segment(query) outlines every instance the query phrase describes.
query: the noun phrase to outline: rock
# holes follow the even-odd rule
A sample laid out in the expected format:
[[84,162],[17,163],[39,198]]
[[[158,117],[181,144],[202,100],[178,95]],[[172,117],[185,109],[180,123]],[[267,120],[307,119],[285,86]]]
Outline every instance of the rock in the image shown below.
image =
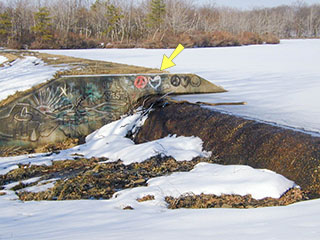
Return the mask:
[[155,197],[152,195],[147,195],[141,198],[138,198],[137,201],[139,202],[143,202],[153,200],[155,200]]
[[130,206],[127,206],[122,209],[124,210],[134,210],[134,208]]

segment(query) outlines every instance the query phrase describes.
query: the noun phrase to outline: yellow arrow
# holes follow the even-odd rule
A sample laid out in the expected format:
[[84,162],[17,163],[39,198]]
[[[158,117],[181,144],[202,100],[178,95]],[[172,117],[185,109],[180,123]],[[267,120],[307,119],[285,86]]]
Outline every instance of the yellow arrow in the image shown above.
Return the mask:
[[169,58],[164,54],[161,67],[160,69],[162,70],[175,66],[175,65],[176,64],[171,61],[184,50],[184,48],[180,43],[174,51]]

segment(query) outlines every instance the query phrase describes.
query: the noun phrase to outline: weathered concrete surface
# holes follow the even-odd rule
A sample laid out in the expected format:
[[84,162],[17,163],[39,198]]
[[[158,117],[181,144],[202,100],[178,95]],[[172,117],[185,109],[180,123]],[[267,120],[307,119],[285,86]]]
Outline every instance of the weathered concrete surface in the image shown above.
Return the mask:
[[213,157],[218,157],[219,163],[226,164],[242,164],[249,165],[256,168],[264,168],[272,170],[283,175],[299,184],[305,190],[316,195],[320,195],[320,138],[303,133],[279,127],[218,112],[202,108],[198,106],[187,104],[179,104],[169,103],[163,107],[159,107],[150,113],[149,117],[139,132],[135,139],[136,143],[140,143],[157,139],[164,137],[170,134],[174,134],[186,136],[199,136],[204,142],[204,148],[213,153]]
[[95,75],[67,76],[59,78],[48,83],[35,88],[10,102],[0,107],[0,146],[37,146],[50,143],[62,142],[69,138],[79,138],[84,137],[93,131],[112,121],[116,120],[133,108],[139,99],[151,95],[163,95],[169,93],[181,94],[225,92],[225,90],[193,74],[180,74],[176,75],[164,74],[134,74],[130,75]]

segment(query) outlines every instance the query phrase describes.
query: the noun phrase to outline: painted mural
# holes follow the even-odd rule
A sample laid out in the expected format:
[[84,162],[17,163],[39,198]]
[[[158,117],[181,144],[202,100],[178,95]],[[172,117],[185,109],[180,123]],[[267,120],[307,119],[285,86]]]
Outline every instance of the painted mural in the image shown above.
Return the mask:
[[17,145],[21,146],[41,144],[58,142],[70,138],[86,136],[93,131],[110,122],[119,119],[123,114],[127,113],[138,99],[144,96],[155,94],[178,93],[197,93],[220,92],[224,91],[222,88],[218,87],[195,75],[189,74],[182,74],[176,75],[162,74],[160,75],[112,75],[90,76],[73,76],[63,77],[50,82],[3,107],[0,108],[0,145],[4,146],[9,145]]

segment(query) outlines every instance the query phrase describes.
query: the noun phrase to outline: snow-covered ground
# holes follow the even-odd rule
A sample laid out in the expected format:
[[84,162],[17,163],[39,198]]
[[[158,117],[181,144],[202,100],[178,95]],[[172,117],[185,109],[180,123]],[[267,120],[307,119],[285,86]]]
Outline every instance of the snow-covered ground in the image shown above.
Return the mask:
[[[164,196],[177,196],[186,192],[201,193],[235,193],[243,195],[249,193],[260,199],[267,196],[278,197],[289,188],[296,186],[293,182],[271,171],[255,169],[245,166],[222,166],[215,164],[200,163],[189,173],[178,173],[149,180],[148,186],[120,191],[110,200],[21,202],[16,200],[16,195],[8,189],[17,182],[5,187],[6,195],[0,197],[0,239],[181,239],[291,239],[319,239],[320,231],[320,200],[307,201],[289,206],[242,210],[238,209],[214,209],[194,210],[188,209],[170,210],[166,208],[163,200]],[[228,89],[229,93],[178,97],[185,99],[211,102],[228,101],[248,101],[248,106],[225,106],[218,109],[250,117],[314,131],[320,132],[320,112],[316,106],[319,101],[320,77],[319,60],[320,40],[283,40],[280,45],[270,45],[224,48],[186,49],[175,60],[177,67],[172,68],[171,72],[193,72]],[[207,156],[211,153],[203,152],[201,139],[194,137],[189,138],[172,136],[142,145],[136,145],[125,138],[126,132],[136,125],[141,125],[145,119],[136,114],[101,128],[86,138],[86,143],[69,150],[49,156],[41,154],[0,159],[0,175],[17,167],[16,163],[49,164],[54,160],[69,158],[75,153],[87,156],[105,156],[114,160],[121,158],[128,163],[125,158],[128,153],[133,154],[141,162],[147,154],[161,153],[188,160],[197,155]],[[170,55],[173,50],[117,49],[75,50],[47,51],[45,52],[160,68],[163,53]],[[37,191],[52,186],[53,182],[42,182],[28,190]],[[155,195],[155,200],[139,203],[135,199],[150,194]],[[20,76],[20,81],[31,78],[17,70],[11,73]],[[136,208],[131,211],[121,210],[126,204]],[[0,78],[8,77],[6,72],[1,72]],[[40,179],[32,178],[25,182],[34,182]],[[113,147],[116,142],[126,147]]]
[[[35,57],[29,56],[23,57],[25,58],[20,58],[9,64],[9,63],[2,67],[0,67],[0,101],[13,94],[17,91],[23,91],[28,89],[36,85],[47,81],[53,78],[54,74],[60,70],[66,69],[66,66],[55,67],[47,65],[41,60]],[[6,57],[0,56],[0,64],[6,61]]]
[[146,239],[173,240],[177,239],[192,240],[196,239],[253,240],[281,239],[299,240],[304,239],[319,240],[320,224],[319,218],[320,210],[320,201],[316,200],[300,203],[284,207],[275,207],[252,209],[192,209],[166,210],[160,206],[154,206],[151,201],[144,202],[144,208],[128,211],[121,210],[116,201],[104,200],[96,201],[92,200],[70,201],[63,201],[57,202],[53,201],[29,202],[8,201],[0,200],[0,207],[1,212],[0,219],[1,225],[0,238],[8,240],[15,239],[23,240],[40,239],[61,240],[69,239],[86,240],[90,239],[99,240],[106,239],[114,240],[133,239],[142,240]]
[[[315,240],[318,236],[320,224],[315,220],[320,212],[319,200],[297,204],[283,208],[272,208],[247,210],[225,209],[190,210],[170,210],[166,208],[165,197],[169,196],[178,197],[183,194],[191,193],[196,194],[237,194],[242,195],[251,194],[254,198],[259,199],[266,197],[279,197],[290,188],[297,187],[295,183],[272,171],[236,165],[224,166],[216,164],[199,163],[189,172],[176,173],[166,176],[150,179],[147,187],[141,187],[119,191],[110,200],[38,202],[20,202],[15,194],[9,189],[20,183],[16,182],[4,186],[5,195],[0,197],[0,239],[123,239],[127,238],[142,239],[148,238],[153,239],[210,239],[223,237],[227,239],[269,239],[274,237],[280,239],[288,235],[288,229],[292,227],[289,235],[291,239],[300,239],[304,237]],[[0,159],[1,174],[17,167],[16,163],[49,164],[53,161],[69,158],[74,154],[82,154],[86,157],[102,155],[108,157],[112,156],[110,160],[116,161],[119,157],[127,164],[131,163],[133,159],[126,159],[128,155],[140,161],[155,154],[173,155],[176,159],[189,160],[196,156],[209,156],[209,153],[203,151],[201,138],[193,137],[181,137],[171,136],[155,141],[144,144],[135,145],[130,139],[125,138],[127,132],[142,125],[146,117],[137,113],[106,125],[88,136],[85,144],[48,156],[41,154],[4,158]],[[43,191],[51,187],[57,179],[43,182],[38,178],[32,178],[21,182],[26,184],[37,182],[37,185],[23,189],[34,192]],[[137,199],[152,194],[156,199],[146,202],[138,202]],[[128,205],[135,209],[128,212],[121,210]]]
[[[279,45],[263,45],[236,47],[214,48],[185,49],[175,60],[176,66],[168,70],[173,73],[182,72],[189,72],[197,74],[212,82],[222,86],[230,92],[197,96],[192,95],[178,97],[192,101],[220,102],[237,101],[247,101],[247,106],[220,106],[214,108],[243,116],[276,123],[287,126],[303,129],[310,131],[320,132],[320,113],[319,109],[320,97],[320,39],[312,40],[282,40]],[[172,49],[90,49],[88,50],[46,50],[42,52],[92,59],[110,61],[122,63],[156,68],[160,68],[162,58],[164,53],[168,56],[172,53]]]
[[1,64],[7,61],[7,58],[3,56],[0,56],[0,64]]

